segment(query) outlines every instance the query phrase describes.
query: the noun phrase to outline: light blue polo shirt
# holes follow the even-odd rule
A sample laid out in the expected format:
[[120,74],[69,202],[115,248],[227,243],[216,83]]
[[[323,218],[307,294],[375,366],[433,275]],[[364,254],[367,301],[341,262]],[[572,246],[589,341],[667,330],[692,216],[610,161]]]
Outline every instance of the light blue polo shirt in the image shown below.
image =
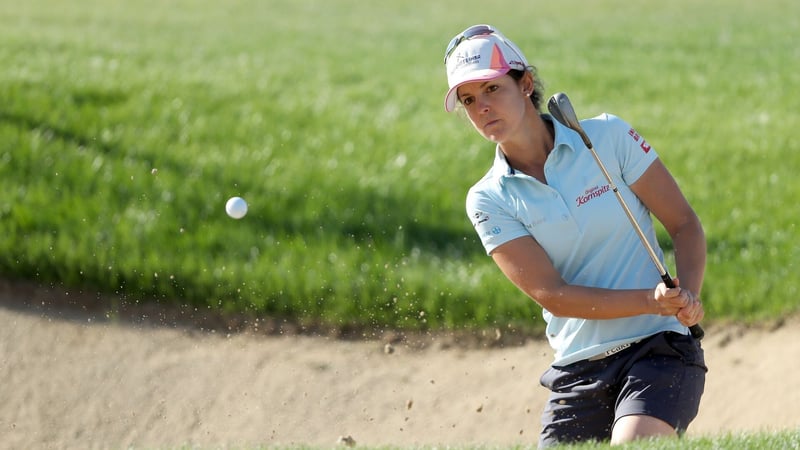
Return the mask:
[[[504,243],[523,236],[532,236],[545,250],[554,266],[568,284],[616,289],[655,288],[661,278],[591,153],[576,132],[553,120],[555,132],[554,149],[547,158],[544,169],[548,185],[512,169],[498,146],[493,166],[485,176],[469,190],[466,202],[467,213],[488,254]],[[553,365],[561,366],[594,356],[626,343],[633,342],[661,331],[673,331],[685,334],[689,331],[673,316],[646,315],[610,320],[590,320],[555,316],[545,309],[542,314],[547,323],[546,334],[555,352]],[[658,245],[650,212],[629,188],[657,158],[655,150],[623,120],[610,114],[603,114],[594,118],[582,120],[581,124],[628,206],[662,262],[663,255]]]

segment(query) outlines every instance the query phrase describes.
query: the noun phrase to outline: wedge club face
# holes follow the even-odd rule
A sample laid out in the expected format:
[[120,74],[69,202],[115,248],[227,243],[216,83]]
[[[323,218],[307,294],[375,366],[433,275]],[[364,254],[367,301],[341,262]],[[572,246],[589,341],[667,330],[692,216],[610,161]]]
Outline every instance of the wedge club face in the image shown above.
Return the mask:
[[550,98],[548,102],[548,109],[551,115],[560,123],[568,127],[569,127],[566,120],[563,115],[562,111],[558,104],[558,96],[566,96],[562,93],[557,93]]
[[562,93],[556,93],[548,100],[548,109],[551,115],[558,121],[579,134],[587,147],[592,148],[592,144],[588,137],[583,130],[572,105],[566,94]]

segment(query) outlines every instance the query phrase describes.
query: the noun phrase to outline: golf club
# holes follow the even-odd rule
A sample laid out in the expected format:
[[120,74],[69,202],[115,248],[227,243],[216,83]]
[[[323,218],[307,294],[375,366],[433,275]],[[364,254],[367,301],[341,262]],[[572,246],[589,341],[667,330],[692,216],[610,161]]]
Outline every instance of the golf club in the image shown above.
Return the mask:
[[[548,100],[548,109],[551,115],[558,121],[579,134],[584,143],[591,153],[615,195],[626,215],[657,269],[665,285],[669,288],[677,287],[666,269],[659,259],[637,222],[607,170],[594,148],[589,138],[581,126],[569,98],[563,93],[556,93]],[[703,329],[698,323],[690,327],[691,335],[697,339],[702,339],[705,333]]]

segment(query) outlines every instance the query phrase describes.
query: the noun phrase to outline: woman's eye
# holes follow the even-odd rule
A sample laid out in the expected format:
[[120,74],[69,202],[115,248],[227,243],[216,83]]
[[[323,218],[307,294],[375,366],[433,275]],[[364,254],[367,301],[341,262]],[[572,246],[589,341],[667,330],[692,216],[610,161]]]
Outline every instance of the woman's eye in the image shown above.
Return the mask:
[[487,92],[493,92],[497,90],[498,88],[498,86],[496,85],[489,85],[487,88]]
[[462,100],[462,104],[466,106],[467,106],[473,103],[474,99],[471,97],[467,97],[463,99]]

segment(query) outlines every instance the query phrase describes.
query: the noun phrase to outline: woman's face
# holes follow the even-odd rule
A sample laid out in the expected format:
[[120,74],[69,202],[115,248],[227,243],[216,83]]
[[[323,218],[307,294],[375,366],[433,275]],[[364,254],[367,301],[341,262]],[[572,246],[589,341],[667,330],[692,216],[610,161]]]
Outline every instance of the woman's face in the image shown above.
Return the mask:
[[518,82],[507,74],[493,80],[467,83],[459,87],[457,92],[458,97],[475,129],[483,136],[492,142],[501,143],[511,138],[518,129],[523,121],[527,106],[532,104],[525,90],[526,82]]

